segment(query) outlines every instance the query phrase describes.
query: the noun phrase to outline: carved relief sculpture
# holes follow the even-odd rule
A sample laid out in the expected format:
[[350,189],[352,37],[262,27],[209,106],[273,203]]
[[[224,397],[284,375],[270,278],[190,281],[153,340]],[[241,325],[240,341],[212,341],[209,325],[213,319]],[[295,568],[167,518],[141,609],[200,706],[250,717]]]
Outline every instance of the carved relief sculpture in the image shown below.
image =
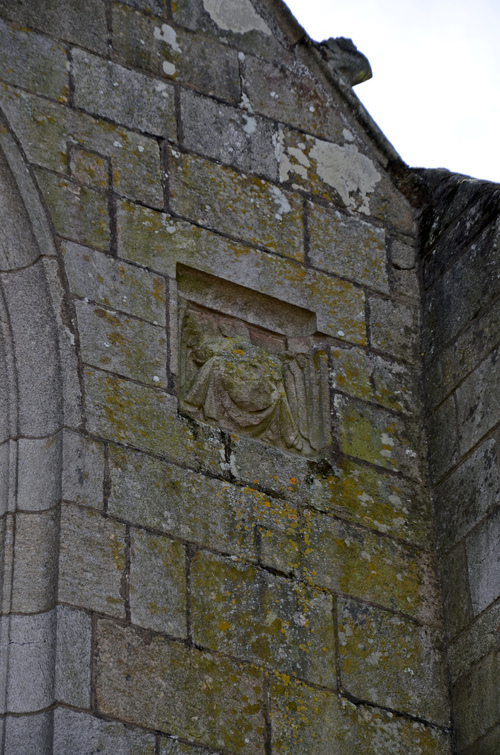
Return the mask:
[[256,343],[260,334],[243,322],[186,306],[182,319],[181,330],[181,367],[180,410],[194,418],[259,440],[275,447],[310,455],[316,453],[328,443],[328,431],[325,425],[325,412],[327,368],[325,354],[321,352],[295,354],[284,348],[286,339],[272,334],[267,338],[267,349]]

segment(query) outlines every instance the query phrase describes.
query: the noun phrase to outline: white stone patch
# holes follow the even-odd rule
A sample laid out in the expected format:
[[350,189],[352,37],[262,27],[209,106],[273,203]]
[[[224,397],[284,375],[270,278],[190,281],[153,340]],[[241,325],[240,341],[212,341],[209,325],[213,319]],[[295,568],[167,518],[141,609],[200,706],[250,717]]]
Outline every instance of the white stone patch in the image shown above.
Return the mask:
[[[291,147],[286,150],[282,140],[284,136],[280,133],[278,138],[277,147],[277,153],[279,168],[279,175],[280,181],[284,182],[289,180],[290,176],[294,173],[306,179],[307,177],[307,169],[311,164],[306,154],[301,150],[300,146],[297,148]],[[293,158],[294,162],[290,159]]]
[[283,193],[278,187],[272,186],[271,191],[273,195],[273,199],[278,207],[278,213],[280,216],[287,213],[291,211],[291,207],[286,197]]
[[366,660],[370,665],[374,666],[378,665],[379,662],[383,656],[383,653],[380,651],[375,651],[369,655]]
[[161,27],[154,27],[154,35],[155,39],[165,42],[168,45],[175,51],[180,53],[181,50],[177,42],[175,30],[171,27],[164,23]]
[[255,133],[257,128],[257,122],[255,118],[244,113],[245,123],[243,126],[243,130],[247,135],[251,135]]
[[174,64],[166,60],[162,62],[162,68],[164,73],[169,76],[173,76],[175,74],[176,68]]
[[344,139],[348,142],[353,142],[355,138],[353,134],[347,129],[344,129],[343,132]]
[[381,435],[382,444],[390,446],[394,446],[394,440],[391,436],[384,432]]
[[230,471],[233,475],[236,479],[240,473],[238,468],[236,462],[235,458],[233,454],[231,454],[230,457],[229,465]]
[[252,31],[259,31],[263,33],[267,36],[271,36],[271,30],[259,14],[257,13],[249,0],[203,0],[203,4],[213,21],[222,29],[236,33],[244,33]]
[[374,190],[377,183],[381,180],[381,176],[370,159],[359,152],[356,146],[352,145],[342,146],[316,139],[314,144],[309,154],[311,158],[315,160],[317,174],[323,181],[337,190],[347,207],[358,210],[366,215],[370,215],[369,196]]
[[242,93],[241,102],[241,108],[245,110],[250,113],[254,113],[250,100],[245,92]]

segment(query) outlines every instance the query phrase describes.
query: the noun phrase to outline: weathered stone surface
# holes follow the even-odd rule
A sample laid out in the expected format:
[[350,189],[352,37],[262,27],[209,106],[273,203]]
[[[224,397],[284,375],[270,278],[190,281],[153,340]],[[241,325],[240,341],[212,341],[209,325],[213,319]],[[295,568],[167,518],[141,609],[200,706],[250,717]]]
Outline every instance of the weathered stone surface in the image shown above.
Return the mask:
[[46,711],[44,713],[20,717],[8,716],[5,719],[5,724],[4,739],[0,734],[0,744],[3,748],[3,751],[12,755],[40,755],[41,748],[50,747],[52,731],[52,711]]
[[500,499],[500,481],[495,450],[496,442],[490,438],[467,459],[440,485],[435,489],[434,504],[436,527],[436,540],[440,550],[448,550],[467,534],[495,505]]
[[430,415],[428,436],[429,450],[429,464],[431,480],[437,484],[441,479],[457,462],[459,457],[457,430],[456,405],[455,396],[450,396]]
[[22,31],[0,20],[0,68],[2,72],[2,79],[12,85],[35,91],[40,94],[57,99],[66,103],[69,91],[69,79],[67,67],[67,59],[64,47],[50,38],[28,31]]
[[281,62],[285,59],[291,58],[286,47],[278,42],[268,25],[252,5],[250,0],[231,0],[222,4],[208,0],[178,0],[172,8],[174,21],[195,31],[202,29],[227,42],[238,49],[251,54],[274,58]]
[[63,504],[61,514],[61,532],[59,580],[59,599],[64,602],[120,617],[125,617],[125,610],[121,593],[121,585],[125,567],[125,526],[103,517],[100,513],[70,505]]
[[186,620],[186,555],[184,546],[178,542],[133,528],[131,532],[130,575],[130,606],[132,622],[144,627],[175,636],[186,637],[187,633]]
[[61,486],[56,470],[60,468],[61,446],[61,433],[41,439],[30,439],[20,438],[18,442],[18,471],[17,506],[18,510],[31,511],[39,511],[51,509],[61,499]]
[[336,686],[334,635],[331,596],[310,589],[251,566],[234,563],[229,559],[198,552],[193,561],[191,572],[192,607],[191,612],[194,643],[200,646],[251,662],[331,688]]
[[141,382],[167,388],[167,343],[164,329],[99,307],[95,307],[85,302],[76,302],[76,309],[80,340],[81,354],[83,362]]
[[172,465],[137,452],[110,447],[110,465],[111,487],[109,502],[109,513],[133,523],[165,532],[177,537],[220,551],[255,559],[253,528],[256,525],[287,534],[297,528],[298,515],[295,508],[275,500],[269,500],[264,494],[249,488],[244,488]]
[[110,722],[79,712],[62,708],[57,708],[54,713],[54,755],[66,755],[71,752],[81,755],[91,755],[102,752],[108,755],[155,755],[155,737],[153,733],[127,727],[117,722]]
[[[141,73],[127,69],[120,65],[96,57],[83,50],[73,49],[73,74],[75,90],[75,105],[90,113],[107,118],[126,127],[146,133],[175,139],[177,131],[175,117],[172,84],[153,79]],[[148,107],[144,108],[143,102],[148,101]]]
[[[304,259],[302,221],[302,201],[295,195],[261,179],[240,174],[229,168],[189,155],[184,155],[172,149],[169,171],[172,210],[177,214],[200,225],[258,246],[263,246],[284,256],[300,261]],[[228,206],[228,197],[232,200]]]
[[159,755],[213,755],[213,752],[197,746],[192,746],[180,742],[175,738],[162,738],[160,741]]
[[275,152],[276,130],[273,122],[254,115],[243,109],[234,108],[207,97],[203,97],[188,90],[182,90],[181,95],[181,113],[184,137],[183,144],[187,148],[239,169],[260,175],[271,180],[276,180],[278,165]]
[[105,191],[108,187],[110,175],[109,167],[109,160],[106,158],[79,148],[74,148],[70,150],[69,159],[69,171],[74,180],[84,185]]
[[123,7],[114,5],[113,12],[114,49],[120,61],[133,67],[144,69],[162,77],[166,77],[193,88],[200,92],[231,102],[237,102],[240,98],[240,84],[237,51],[221,43],[215,38],[202,33],[192,34],[181,28],[162,23],[160,19],[148,17]]
[[253,110],[263,115],[335,142],[344,142],[343,132],[344,124],[337,108],[333,107],[329,98],[332,92],[327,95],[320,87],[303,69],[291,70],[284,66],[276,66],[249,56],[245,61],[244,84]]
[[447,701],[445,666],[438,649],[438,633],[395,615],[357,602],[340,600],[339,605],[339,626],[340,670],[343,687],[359,699],[413,715],[440,725],[448,725],[449,713]]
[[418,429],[408,421],[384,409],[337,394],[334,403],[339,422],[339,438],[341,450],[349,455],[391,470],[400,472],[418,480],[420,476],[420,456],[422,452],[421,439],[417,435]]
[[284,676],[280,679],[277,675],[271,682],[271,717],[273,754],[282,755],[330,755],[337,752],[343,755],[355,755],[359,753],[390,753],[394,755],[451,755],[451,744],[448,736],[437,729],[399,717],[385,711],[361,705],[357,706],[331,692],[312,688]]
[[470,602],[469,585],[465,547],[462,541],[441,560],[441,577],[444,613],[447,632],[449,637],[452,638],[469,624],[472,614]]
[[471,673],[459,679],[452,692],[453,702],[457,724],[457,745],[460,753],[474,743],[492,727],[500,722],[500,693],[498,683],[500,671],[500,652],[496,651],[485,657],[472,669]]
[[[279,522],[277,526],[265,527],[258,527],[256,531],[256,550],[259,564],[288,576],[300,576],[300,557],[302,531],[299,527],[299,516],[294,516],[289,508],[288,518],[293,521],[287,521],[283,516],[283,521]],[[282,508],[287,511],[287,505]]]
[[[413,233],[413,213],[408,203],[397,191],[382,171],[381,165],[368,153],[362,140],[356,138],[349,128],[343,128],[342,133],[324,140],[303,133],[303,125],[298,132],[281,126],[278,147],[280,180],[289,183],[296,189],[302,189],[362,215],[371,216],[384,221],[388,226],[404,233]],[[312,105],[307,114],[302,111],[303,121],[309,120],[312,111],[316,115],[316,106]],[[280,96],[274,92],[275,98]],[[318,134],[313,127],[312,132]]]
[[29,437],[44,437],[56,433],[60,427],[60,401],[61,391],[59,366],[57,356],[57,339],[43,265],[39,262],[24,269],[2,275],[2,287],[8,311],[15,351],[17,391],[18,434]]
[[105,11],[105,4],[103,0],[90,0],[83,5],[79,0],[44,0],[34,3],[13,3],[9,0],[0,0],[0,10],[3,16],[27,26],[38,28],[52,35],[74,43],[103,54],[107,54],[107,29]]
[[80,185],[61,176],[38,169],[37,178],[51,213],[52,218],[57,231],[63,237],[104,250],[109,248],[110,238],[108,200],[105,194],[88,187]]
[[499,724],[478,740],[466,750],[465,755],[497,755],[500,748],[500,726]]
[[[35,234],[36,228],[32,222],[28,212],[25,199],[21,193],[22,178],[19,174],[19,170],[13,169],[7,156],[2,150],[0,154],[0,190],[2,194],[1,221],[3,230],[0,248],[0,270],[5,271],[18,270],[35,262],[39,256],[40,251]],[[0,133],[3,143],[10,136],[2,122],[2,129]],[[25,176],[24,181],[35,191],[30,181]],[[20,169],[24,171],[24,163]]]
[[136,9],[146,11],[146,13],[161,17],[165,15],[165,5],[163,0],[123,0],[124,4]]
[[485,610],[472,624],[467,630],[456,637],[449,646],[447,653],[451,682],[455,683],[459,678],[469,673],[482,657],[498,648],[500,635],[500,603],[496,603]]
[[306,458],[290,454],[278,449],[267,446],[250,438],[230,434],[230,447],[229,468],[237,481],[265,490],[271,494],[296,503],[301,503],[307,494],[307,488],[305,480],[310,471],[309,463]]
[[302,562],[305,575],[313,584],[379,604],[393,610],[398,610],[420,620],[432,623],[439,622],[439,603],[437,595],[437,588],[428,555],[403,546],[398,542],[312,511],[305,511],[304,535],[305,545]]
[[194,425],[177,414],[177,399],[161,391],[126,380],[122,380],[112,375],[88,368],[85,372],[88,425],[90,431],[108,440],[125,444],[184,463],[220,474],[226,468],[223,437],[221,431],[209,427]]
[[[55,330],[58,344],[57,353],[57,362],[54,358],[54,369],[58,371],[60,384],[58,399],[64,407],[64,423],[69,427],[79,427],[82,421],[82,405],[81,388],[78,375],[78,362],[74,342],[75,337],[73,320],[68,311],[67,298],[67,291],[62,287],[60,262],[54,258],[48,257],[41,260],[49,294],[53,316],[53,326]],[[43,357],[46,358],[47,351],[42,350]],[[45,394],[42,399],[46,401]],[[41,243],[42,249],[45,244]]]
[[332,365],[331,375],[334,388],[340,391],[359,398],[375,402],[386,408],[409,413],[416,413],[421,407],[418,375],[417,371],[399,363],[388,360],[378,355],[368,354],[362,349],[331,347]]
[[58,521],[57,508],[41,513],[17,513],[16,517],[14,549],[14,567],[11,611],[23,613],[34,613],[38,611],[45,611],[54,605],[57,582],[57,562],[54,556],[57,548],[58,532]]
[[500,298],[490,306],[484,313],[473,319],[469,326],[460,334],[454,342],[444,349],[428,367],[425,374],[426,390],[430,407],[441,401],[445,396],[449,392],[486,357],[493,347],[497,345],[500,328]]
[[248,755],[264,755],[264,721],[261,710],[263,701],[261,672],[250,666],[239,665],[222,657],[187,648],[182,644],[144,634],[103,621],[98,624],[97,692],[99,709],[103,714],[125,719],[131,723],[166,732],[210,746]]
[[63,434],[62,499],[94,508],[102,508],[103,502],[104,456],[104,449],[103,444],[66,429]]
[[76,707],[89,709],[91,698],[91,652],[92,624],[91,617],[85,612],[72,609],[66,606],[57,606],[57,637],[56,654],[55,699]]
[[309,203],[310,262],[316,267],[379,290],[388,291],[387,264],[384,230],[346,214],[317,205]]
[[417,266],[417,253],[416,244],[409,239],[402,240],[397,238],[393,238],[390,245],[391,252],[390,256],[392,264],[395,268],[402,270],[415,270]]
[[419,317],[417,308],[403,303],[379,298],[372,297],[369,301],[370,313],[371,344],[374,348],[390,354],[397,358],[412,362],[417,362],[419,351]]
[[87,299],[100,305],[118,310],[147,321],[155,325],[165,325],[165,282],[161,277],[105,255],[69,242],[63,245],[63,251],[66,270],[72,291],[76,296]]
[[[75,166],[74,150],[83,146],[87,152],[95,153],[94,159],[110,158],[112,163],[112,177],[115,190],[120,194],[155,207],[163,207],[163,193],[159,146],[156,139],[126,129],[32,95],[0,85],[0,101],[20,139],[30,161],[42,167],[62,173]],[[89,183],[87,177],[82,183]]]
[[498,292],[500,284],[496,275],[500,253],[498,221],[484,231],[482,235],[471,244],[452,267],[447,270],[428,292],[424,304],[426,327],[424,333],[425,352],[427,361],[443,347],[447,346],[476,316]]
[[390,272],[391,291],[398,295],[400,295],[417,300],[420,292],[419,285],[419,278],[417,270],[399,270],[393,266]]
[[118,207],[118,249],[121,257],[171,277],[176,276],[176,264],[180,263],[216,276],[223,270],[228,281],[268,295],[278,300],[300,305],[316,313],[317,330],[355,343],[366,344],[364,293],[349,282],[333,278],[319,271],[308,270],[292,261],[238,244],[223,237],[165,214],[124,202]]
[[474,446],[500,419],[500,365],[498,347],[491,352],[488,358],[457,388],[457,414],[460,450],[463,455]]
[[426,240],[426,250],[434,245],[430,253],[426,257],[424,267],[424,279],[426,288],[429,288],[444,271],[455,263],[461,254],[498,215],[500,204],[500,193],[495,185],[460,175],[448,173],[441,185],[434,190],[433,223]]
[[371,200],[376,187],[381,179],[381,174],[377,169],[377,165],[353,143],[352,135],[347,129],[343,130],[342,136],[333,142],[315,138],[297,131],[281,128],[278,147],[280,180],[287,183],[292,182],[293,188],[302,188],[338,205],[366,215],[371,215]]
[[56,625],[55,609],[38,614],[24,616],[16,615],[0,618],[0,635],[3,641],[7,634],[1,625],[9,621],[8,650],[5,645],[1,646],[1,657],[9,659],[9,671],[7,685],[8,710],[12,713],[37,712],[53,704],[54,665],[54,641]]
[[347,459],[342,458],[331,464],[312,465],[309,481],[309,488],[304,495],[307,502],[316,509],[394,537],[398,537],[426,548],[430,547],[432,540],[429,496],[425,490],[403,479],[399,479],[382,471],[364,466]]
[[[293,351],[308,354],[311,350],[324,351],[324,347],[319,336],[315,338],[316,318],[313,311],[247,287],[230,282],[228,278],[207,274],[190,266],[178,265],[176,278],[177,292],[180,298],[186,302],[187,314],[194,314],[196,320],[201,317],[206,326],[217,321],[222,326],[222,331],[249,338],[251,342],[272,353],[281,353],[285,347],[284,335],[291,340],[290,347]],[[206,312],[203,317],[197,306],[213,311],[212,315]],[[231,321],[225,318],[235,318],[238,322]]]
[[500,593],[500,506],[474,530],[466,539],[466,544],[468,571],[472,608],[474,615],[481,613],[487,606],[498,598]]

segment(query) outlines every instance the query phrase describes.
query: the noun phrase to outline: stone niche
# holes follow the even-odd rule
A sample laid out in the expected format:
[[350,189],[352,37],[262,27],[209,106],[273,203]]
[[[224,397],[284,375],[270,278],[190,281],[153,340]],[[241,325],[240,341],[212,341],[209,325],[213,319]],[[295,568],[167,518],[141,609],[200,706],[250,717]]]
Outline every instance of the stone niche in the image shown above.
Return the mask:
[[313,457],[331,443],[328,378],[327,337],[317,332],[316,317],[313,312],[179,264],[177,270],[179,333],[179,411],[193,419],[231,431],[237,435],[248,436],[280,449]]

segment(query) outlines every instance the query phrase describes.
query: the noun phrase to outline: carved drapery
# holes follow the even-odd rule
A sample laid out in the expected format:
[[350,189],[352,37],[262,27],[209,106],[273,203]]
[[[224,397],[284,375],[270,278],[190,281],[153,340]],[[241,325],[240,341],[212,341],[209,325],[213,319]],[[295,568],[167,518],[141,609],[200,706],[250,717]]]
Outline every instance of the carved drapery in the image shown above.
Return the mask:
[[305,353],[295,353],[287,347],[287,339],[279,334],[265,333],[241,321],[187,306],[183,312],[181,327],[181,361],[180,410],[198,420],[222,427],[238,434],[249,436],[281,449],[312,455],[318,452],[329,443],[328,418],[327,362],[325,352],[314,348]]

